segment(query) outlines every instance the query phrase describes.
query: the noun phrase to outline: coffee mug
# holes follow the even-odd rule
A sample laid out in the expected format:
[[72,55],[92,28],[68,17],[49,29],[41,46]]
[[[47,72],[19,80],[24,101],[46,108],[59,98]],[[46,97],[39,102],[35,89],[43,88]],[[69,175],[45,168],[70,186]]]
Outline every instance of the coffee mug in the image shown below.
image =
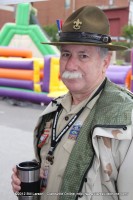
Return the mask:
[[39,200],[40,198],[40,167],[40,163],[39,163],[35,161],[24,161],[26,162],[22,162],[16,165],[19,179],[20,179],[21,183],[21,189],[18,193],[17,195],[19,200]]

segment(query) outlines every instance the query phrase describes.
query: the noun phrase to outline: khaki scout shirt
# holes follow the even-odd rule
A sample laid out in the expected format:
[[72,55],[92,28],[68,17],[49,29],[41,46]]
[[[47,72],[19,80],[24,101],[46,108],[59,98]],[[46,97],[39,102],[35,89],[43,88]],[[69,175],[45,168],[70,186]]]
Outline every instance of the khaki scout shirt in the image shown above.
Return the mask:
[[[62,179],[69,157],[70,154],[74,144],[75,144],[75,140],[69,138],[69,134],[73,125],[72,126],[65,134],[62,139],[59,143],[54,152],[54,163],[53,165],[49,165],[48,161],[45,160],[46,155],[49,149],[50,145],[51,138],[46,142],[48,143],[44,145],[41,150],[42,163],[42,167],[44,170],[44,166],[49,166],[48,184],[46,189],[44,193],[41,198],[41,200],[57,200],[59,197],[60,193],[59,193],[62,181]],[[71,96],[69,92],[64,98],[61,103],[63,107],[63,110],[61,114],[57,123],[57,129],[56,133],[58,136],[58,134],[65,126],[74,115],[86,104],[96,91],[97,89],[91,94],[91,96],[83,101],[77,105],[71,105]],[[101,95],[99,94],[89,102],[82,113],[74,123],[82,125],[84,121],[90,112],[90,111],[99,97]]]

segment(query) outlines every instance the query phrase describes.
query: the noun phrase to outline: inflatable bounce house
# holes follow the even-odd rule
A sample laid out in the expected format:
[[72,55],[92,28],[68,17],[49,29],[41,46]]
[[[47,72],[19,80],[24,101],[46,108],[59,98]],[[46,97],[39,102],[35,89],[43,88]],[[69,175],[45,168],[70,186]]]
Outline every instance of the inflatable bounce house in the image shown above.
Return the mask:
[[54,56],[49,55],[44,57],[44,59],[36,58],[21,59],[11,58],[6,59],[4,58],[0,58],[0,96],[13,98],[19,100],[28,101],[36,103],[42,103],[47,104],[54,98],[64,94],[67,92],[67,89],[63,83],[60,79],[59,70],[59,58],[56,56]]
[[48,36],[47,36],[38,24],[30,24],[31,11],[32,7],[30,3],[26,3],[22,4],[18,4],[17,7],[16,12],[15,23],[6,23],[1,30],[0,35],[0,45],[2,46],[15,47],[15,48],[32,50],[33,57],[43,58],[46,55],[53,55],[58,54],[59,56],[59,50],[54,46],[46,45],[42,45],[41,42],[49,42]]
[[108,69],[107,70],[106,74],[107,76],[110,80],[118,85],[119,85],[131,91],[132,93],[133,91],[133,80],[132,76],[133,72],[133,49],[131,49],[130,56],[129,54],[130,58],[131,64],[130,61],[128,65],[110,65]]
[[131,85],[131,77],[132,69],[130,65],[126,66],[122,65],[124,66],[114,65],[110,65],[106,73],[107,76],[110,80],[118,85],[119,85],[128,89],[128,90],[132,90]]
[[60,79],[59,70],[59,51],[56,47],[48,45],[42,45],[41,42],[48,42],[49,40],[46,34],[42,31],[41,27],[37,24],[30,24],[30,20],[31,4],[27,3],[22,4],[18,4],[16,12],[16,23],[9,23],[5,24],[0,33],[0,88],[0,97],[6,97],[13,98],[18,100],[35,102],[36,103],[42,103],[47,104],[54,98],[67,92],[66,88]]

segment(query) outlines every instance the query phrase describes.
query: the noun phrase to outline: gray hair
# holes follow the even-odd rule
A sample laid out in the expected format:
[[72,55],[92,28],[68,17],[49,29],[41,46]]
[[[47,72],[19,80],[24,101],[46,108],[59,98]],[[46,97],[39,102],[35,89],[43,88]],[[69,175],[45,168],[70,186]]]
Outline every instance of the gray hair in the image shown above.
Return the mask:
[[101,57],[102,58],[103,58],[107,55],[109,51],[108,48],[104,47],[96,47],[97,51]]

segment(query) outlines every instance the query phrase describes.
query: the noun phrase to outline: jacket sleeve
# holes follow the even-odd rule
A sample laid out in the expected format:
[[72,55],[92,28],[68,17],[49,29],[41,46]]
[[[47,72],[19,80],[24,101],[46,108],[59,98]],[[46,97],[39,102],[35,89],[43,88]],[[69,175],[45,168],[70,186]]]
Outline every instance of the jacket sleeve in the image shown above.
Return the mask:
[[[129,144],[128,150],[122,163],[119,169],[119,171],[117,181],[117,187],[119,195],[119,200],[131,200],[133,197],[133,139],[131,139],[130,146]],[[132,133],[133,131],[133,125],[132,127]]]

